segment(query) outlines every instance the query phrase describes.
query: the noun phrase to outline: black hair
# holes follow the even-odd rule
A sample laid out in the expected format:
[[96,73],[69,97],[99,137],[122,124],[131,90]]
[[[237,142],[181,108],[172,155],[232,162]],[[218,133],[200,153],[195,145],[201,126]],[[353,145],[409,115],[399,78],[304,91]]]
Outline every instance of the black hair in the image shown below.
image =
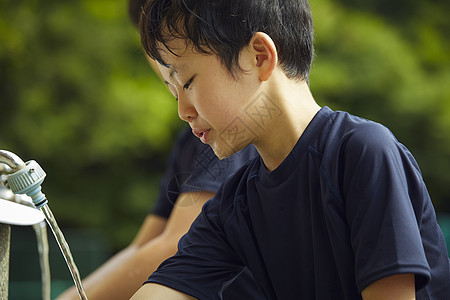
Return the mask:
[[314,36],[312,14],[307,0],[149,0],[144,7],[140,25],[140,29],[142,46],[149,56],[162,64],[166,64],[160,55],[161,45],[171,52],[176,55],[167,44],[172,40],[178,38],[185,40],[187,46],[191,46],[195,52],[207,54],[216,54],[227,69],[233,76],[238,63],[239,55],[242,49],[247,46],[253,36],[257,32],[264,32],[272,38],[276,47],[281,67],[287,77],[295,79],[303,79],[307,81],[314,54],[313,40]]

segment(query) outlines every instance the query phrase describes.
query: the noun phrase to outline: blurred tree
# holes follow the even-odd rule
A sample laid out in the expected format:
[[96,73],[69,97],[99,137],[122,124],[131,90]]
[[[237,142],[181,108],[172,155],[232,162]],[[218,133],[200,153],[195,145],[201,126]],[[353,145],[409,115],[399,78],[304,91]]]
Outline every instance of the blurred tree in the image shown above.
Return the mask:
[[[329,105],[333,108],[346,110],[358,115],[381,122],[389,127],[399,139],[403,143],[413,152],[422,170],[434,203],[439,211],[450,210],[450,172],[450,111],[450,64],[448,32],[449,22],[444,20],[445,10],[438,12],[438,4],[419,1],[407,2],[401,1],[370,1],[344,0],[339,2],[325,0],[319,2],[311,1],[315,20],[316,38],[316,59],[311,76],[311,87],[316,98],[323,105]],[[431,18],[430,11],[435,11],[437,18]],[[412,15],[403,13],[411,10],[415,11]],[[440,2],[442,9],[449,4]],[[400,14],[402,22],[397,19]]]
[[141,50],[137,31],[129,22],[127,12],[127,1],[55,1],[2,1],[0,9],[0,88],[2,115],[0,119],[0,148],[10,150],[26,160],[36,159],[49,174],[43,188],[49,199],[51,208],[62,226],[106,227],[118,246],[130,241],[134,233],[131,229],[136,227],[150,208],[154,197],[167,152],[170,147],[175,132],[180,126],[176,112],[176,103],[165,87],[151,71]]

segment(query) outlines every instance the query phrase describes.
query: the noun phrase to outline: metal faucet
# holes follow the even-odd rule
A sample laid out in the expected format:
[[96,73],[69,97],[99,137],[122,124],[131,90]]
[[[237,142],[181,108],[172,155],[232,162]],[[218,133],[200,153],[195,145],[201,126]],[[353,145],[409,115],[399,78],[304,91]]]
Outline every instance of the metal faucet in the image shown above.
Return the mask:
[[13,173],[19,170],[24,168],[26,166],[22,159],[21,160],[18,156],[11,152],[4,150],[0,150],[0,163],[6,164],[9,167],[3,166],[5,165],[0,165],[0,173]]

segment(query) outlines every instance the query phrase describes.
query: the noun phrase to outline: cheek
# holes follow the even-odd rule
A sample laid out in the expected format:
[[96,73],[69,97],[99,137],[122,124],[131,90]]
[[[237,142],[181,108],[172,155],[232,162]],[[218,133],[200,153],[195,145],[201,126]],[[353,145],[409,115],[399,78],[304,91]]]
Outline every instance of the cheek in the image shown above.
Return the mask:
[[204,118],[208,121],[213,123],[217,123],[221,120],[225,120],[231,116],[235,116],[239,106],[236,100],[237,100],[232,90],[221,89],[220,87],[216,87],[212,88],[212,85],[205,85],[206,88],[198,91],[195,95],[197,99],[197,112]]
[[229,125],[244,113],[246,107],[253,97],[258,87],[257,81],[253,83],[251,76],[244,76],[237,82],[230,78],[227,72],[223,74],[213,74],[206,80],[202,83],[202,88],[196,91],[196,97],[199,102],[197,112],[210,124],[222,129]]
[[233,93],[223,93],[225,94],[218,95],[215,99],[212,105],[209,106],[210,109],[211,123],[222,129],[222,130],[229,125],[242,113],[243,109],[239,106],[239,101]]

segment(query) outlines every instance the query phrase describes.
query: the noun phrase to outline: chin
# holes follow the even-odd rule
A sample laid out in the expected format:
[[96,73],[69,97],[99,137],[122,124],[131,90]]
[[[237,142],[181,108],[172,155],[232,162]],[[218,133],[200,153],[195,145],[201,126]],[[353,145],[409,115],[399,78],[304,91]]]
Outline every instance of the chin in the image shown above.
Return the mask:
[[217,149],[213,149],[214,152],[218,159],[221,160],[230,156],[232,155],[227,153],[226,153],[222,151],[218,151]]
[[220,160],[230,157],[231,155],[235,153],[235,152],[232,151],[227,147],[220,146],[215,143],[211,145],[210,146],[217,157]]
[[210,145],[210,146],[215,154],[218,158],[220,160],[227,158],[234,154],[243,149],[243,147],[235,148],[233,149],[229,147],[226,145],[215,143],[211,144]]

